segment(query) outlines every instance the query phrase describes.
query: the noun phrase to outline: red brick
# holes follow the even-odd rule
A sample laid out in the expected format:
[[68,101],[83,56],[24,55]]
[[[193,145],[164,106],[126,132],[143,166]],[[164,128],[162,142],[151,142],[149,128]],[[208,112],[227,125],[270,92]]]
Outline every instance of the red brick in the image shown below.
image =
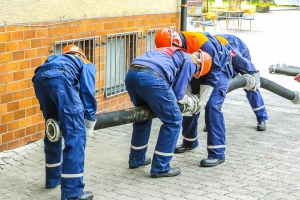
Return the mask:
[[8,150],[14,149],[20,146],[20,141],[19,140],[15,140],[8,143]]
[[0,134],[7,132],[7,124],[0,124]]
[[7,93],[9,94],[5,94],[1,95],[1,103],[6,103],[12,101],[12,93]]
[[17,91],[13,93],[13,100],[19,100],[24,98],[25,96],[25,91],[23,90],[19,91]]
[[19,48],[19,42],[16,41],[12,42],[6,43],[6,51],[8,52],[13,51],[17,51]]
[[3,42],[7,42],[11,40],[11,33],[9,32],[3,32],[5,33],[0,32],[0,42],[2,43]]
[[0,84],[3,83],[11,82],[13,79],[13,73],[6,73],[4,74],[0,74]]
[[25,109],[23,109],[21,110],[15,111],[14,114],[14,120],[17,120],[25,117]]
[[15,131],[14,132],[14,138],[17,139],[24,137],[26,134],[25,132],[27,131],[24,129],[20,129]]
[[24,71],[17,71],[19,72],[14,72],[13,75],[13,81],[17,81],[23,79],[24,79]]
[[7,144],[3,144],[1,145],[0,146],[0,152],[2,152],[8,150],[8,145]]
[[25,56],[24,51],[15,51],[17,52],[13,52],[13,59],[14,61],[19,60],[23,60],[24,58],[24,54]]
[[7,105],[7,110],[8,112],[18,110],[19,108],[19,102],[17,101],[9,103]]
[[35,36],[36,32],[35,30],[27,30],[25,31],[24,32],[24,39],[26,40],[27,39],[31,39],[37,37]]
[[13,140],[13,135],[10,131],[9,133],[6,133],[2,135],[2,142],[5,143],[6,143]]
[[26,128],[26,135],[31,135],[35,133],[36,133],[37,127],[36,129],[36,125],[33,125]]
[[14,122],[9,122],[8,125],[8,131],[14,131],[18,129],[19,127],[19,122],[17,121],[12,121]]
[[7,53],[0,53],[0,63],[2,63],[9,62],[13,60],[13,53],[9,53],[11,52]]
[[24,38],[24,32],[22,31],[14,31],[16,32],[12,32],[11,35],[12,40],[23,40]]

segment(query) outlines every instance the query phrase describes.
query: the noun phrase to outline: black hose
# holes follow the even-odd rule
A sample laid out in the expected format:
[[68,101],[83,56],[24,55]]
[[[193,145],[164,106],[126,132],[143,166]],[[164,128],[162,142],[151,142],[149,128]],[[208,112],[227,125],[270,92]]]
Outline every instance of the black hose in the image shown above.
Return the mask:
[[[116,126],[124,124],[156,118],[156,115],[152,112],[148,106],[142,106],[121,110],[105,113],[95,115],[95,118],[97,121],[94,129],[96,130],[104,128]],[[282,97],[292,101],[292,103],[299,103],[299,92],[294,92],[274,82],[262,77],[260,77],[261,84],[261,88],[268,90]],[[243,75],[232,79],[228,88],[227,93],[231,92],[233,90],[240,88],[245,87],[247,83],[247,79]],[[183,104],[178,104],[181,111],[183,110]]]

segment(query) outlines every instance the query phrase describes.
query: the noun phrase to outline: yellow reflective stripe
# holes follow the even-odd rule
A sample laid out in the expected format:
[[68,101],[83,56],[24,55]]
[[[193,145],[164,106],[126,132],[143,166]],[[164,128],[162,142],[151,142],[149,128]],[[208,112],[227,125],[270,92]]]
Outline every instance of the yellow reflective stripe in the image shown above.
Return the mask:
[[166,153],[160,152],[156,150],[153,152],[158,155],[165,156],[173,156],[174,153]]
[[228,44],[228,41],[223,37],[216,35],[218,36],[214,36],[219,42],[225,46]]
[[208,145],[207,148],[210,149],[224,148],[226,148],[226,145],[218,145],[216,146]]
[[256,111],[264,108],[266,106],[260,106],[262,107],[254,108],[253,111]]
[[45,167],[51,168],[56,167],[61,165],[61,162],[53,164],[46,164],[48,163],[44,164],[47,166]]
[[143,149],[147,147],[149,145],[146,145],[138,147],[131,145],[131,148],[137,150]]
[[66,178],[76,178],[84,176],[83,175],[83,173],[79,173],[81,174],[62,174],[61,177]]
[[198,135],[196,138],[189,138],[183,137],[184,140],[189,141],[194,141],[198,139]]

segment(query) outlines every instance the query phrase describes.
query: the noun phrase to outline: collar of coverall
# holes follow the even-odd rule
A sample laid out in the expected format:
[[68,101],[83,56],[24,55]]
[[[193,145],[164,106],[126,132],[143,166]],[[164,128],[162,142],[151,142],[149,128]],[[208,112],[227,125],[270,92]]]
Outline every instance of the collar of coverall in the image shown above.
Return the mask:
[[183,43],[181,38],[179,34],[180,33],[178,33],[174,31],[172,35],[172,45],[180,48],[183,48]]

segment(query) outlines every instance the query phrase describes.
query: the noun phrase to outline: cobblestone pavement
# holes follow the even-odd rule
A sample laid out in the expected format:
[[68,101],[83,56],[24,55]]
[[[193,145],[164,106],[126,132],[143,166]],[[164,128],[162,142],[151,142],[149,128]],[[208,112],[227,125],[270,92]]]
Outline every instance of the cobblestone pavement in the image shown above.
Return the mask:
[[[242,89],[237,89],[228,94],[223,107],[227,131],[227,146],[225,163],[212,168],[203,168],[199,167],[200,160],[207,157],[206,146],[206,135],[202,130],[204,123],[202,113],[199,122],[199,147],[184,154],[175,154],[170,166],[179,166],[183,172],[177,177],[156,179],[150,178],[150,165],[133,169],[128,168],[128,162],[132,125],[128,124],[95,131],[94,135],[88,138],[86,150],[86,163],[84,180],[86,184],[85,190],[94,192],[96,200],[106,199],[135,200],[159,199],[166,200],[187,199],[191,200],[232,199],[250,200],[255,199],[273,199],[295,200],[300,199],[300,125],[299,121],[300,105],[296,105],[285,99],[264,89],[260,89],[264,98],[269,117],[267,124],[267,130],[263,132],[256,132],[256,119]],[[300,66],[299,58],[300,42],[299,38],[300,26],[300,11],[272,11],[268,13],[256,13],[255,26],[255,31],[228,31],[220,28],[216,31],[235,34],[243,39],[250,48],[254,64],[261,72],[261,76],[273,81],[293,91],[300,91],[299,83],[295,82],[291,76],[269,74],[268,67],[272,64],[283,63]],[[43,141],[41,140],[20,148],[0,153],[0,199],[17,200],[37,199],[46,200],[60,199],[60,187],[50,190],[44,188],[44,164]],[[161,121],[154,119],[147,155],[152,157]],[[244,21],[242,29],[247,28]],[[178,143],[182,142],[180,137]]]

